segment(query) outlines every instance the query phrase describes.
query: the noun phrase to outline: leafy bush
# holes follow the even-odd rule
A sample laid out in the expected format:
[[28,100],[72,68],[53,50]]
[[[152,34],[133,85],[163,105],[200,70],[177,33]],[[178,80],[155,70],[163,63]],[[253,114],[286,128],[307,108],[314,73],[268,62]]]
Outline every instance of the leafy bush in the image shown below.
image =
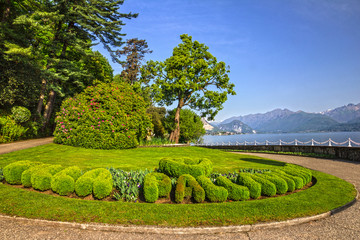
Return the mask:
[[29,161],[19,161],[10,164],[4,167],[3,171],[4,177],[7,183],[15,185],[16,184],[21,184],[21,177],[23,172],[32,166],[37,164]]
[[29,129],[17,123],[9,116],[0,116],[0,143],[5,143],[14,141],[19,140],[25,136],[28,130]]
[[39,168],[31,174],[31,183],[33,188],[37,190],[44,191],[51,189],[51,182],[53,175],[54,175],[62,170],[64,168],[60,165],[50,165],[44,168]]
[[193,197],[195,202],[199,203],[204,201],[205,197],[205,192],[204,190],[196,180],[194,177],[188,174],[183,174],[185,175],[182,175],[178,178],[176,187],[175,192],[175,202],[180,203],[183,201],[184,197]]
[[287,177],[293,180],[295,185],[295,189],[302,189],[304,186],[304,182],[302,178],[300,177],[289,174],[286,173],[286,172],[276,169],[275,168],[272,172],[281,176]]
[[284,174],[285,175],[278,174],[280,173],[273,172],[269,173],[265,173],[271,176],[275,176],[280,178],[284,180],[285,180],[286,184],[287,182],[288,190],[286,191],[290,192],[293,192],[295,189],[295,184],[294,180]]
[[31,179],[32,174],[40,169],[44,168],[50,165],[47,164],[39,164],[35,166],[33,166],[24,171],[21,176],[21,184],[25,187],[30,187],[32,186]]
[[284,172],[290,175],[296,176],[302,178],[304,186],[309,183],[310,183],[312,179],[312,175],[311,171],[299,166],[298,166],[287,164],[284,168],[280,169]]
[[246,187],[249,189],[250,197],[254,199],[256,199],[260,197],[261,195],[261,184],[252,179],[250,173],[240,173],[237,179],[237,183]]
[[244,200],[248,200],[250,197],[250,193],[248,188],[244,186],[238,185],[234,183],[230,180],[227,178],[223,176],[221,176],[216,179],[216,185],[224,187],[228,192],[228,199],[235,200],[235,201]]
[[172,185],[171,183],[171,179],[166,175],[162,173],[158,173],[154,172],[146,175],[144,179],[144,195],[146,202],[154,202],[160,197],[168,197],[170,193]]
[[62,144],[80,147],[100,149],[116,149],[131,148],[135,147],[147,136],[148,130],[152,128],[151,120],[149,116],[146,112],[147,103],[139,96],[134,91],[131,86],[124,83],[122,84],[111,83],[109,84],[103,83],[93,87],[88,87],[84,92],[77,95],[73,98],[66,99],[63,103],[56,119],[56,128],[54,134],[54,142]]
[[112,176],[114,186],[119,192],[120,193],[115,193],[114,196],[117,200],[124,200],[128,202],[132,201],[136,202],[139,196],[140,189],[142,188],[145,176],[152,171],[146,169],[144,170],[139,170],[127,172],[119,169],[110,168],[109,170]]
[[81,171],[79,167],[75,166],[71,167],[69,167],[57,173],[52,177],[51,184],[51,188],[52,190],[60,195],[69,195],[69,194],[74,192],[75,188],[75,182],[81,175]]
[[226,201],[228,196],[228,192],[224,187],[216,186],[210,179],[203,175],[201,175],[196,178],[196,179],[202,188],[204,189],[206,196],[207,199],[212,202],[222,202]]
[[195,160],[188,158],[174,159],[168,158],[164,158],[160,160],[159,165],[159,170],[164,173],[172,177],[178,177],[184,174],[189,174],[195,177],[202,175],[209,176],[210,176],[211,173],[213,169],[213,165],[211,161],[205,158],[203,159]]
[[78,179],[75,184],[75,191],[78,196],[83,197],[89,195],[93,193],[94,197],[98,199],[102,199],[110,195],[112,190],[113,183],[112,178],[112,176],[109,170],[102,168],[96,168],[98,169],[91,170],[87,172],[80,177]]
[[31,112],[27,108],[20,106],[16,106],[11,109],[13,119],[18,123],[23,123],[27,122],[30,118],[31,116]]
[[252,174],[250,175],[252,179],[261,184],[261,194],[267,196],[275,196],[277,191],[276,188],[275,184],[274,184],[268,180],[258,176],[254,174]]
[[269,180],[271,182],[276,186],[276,190],[277,194],[285,194],[288,190],[288,186],[285,180],[275,175],[263,174],[257,174],[257,176],[262,177],[265,179]]
[[0,167],[0,182],[2,182],[4,180],[3,171]]

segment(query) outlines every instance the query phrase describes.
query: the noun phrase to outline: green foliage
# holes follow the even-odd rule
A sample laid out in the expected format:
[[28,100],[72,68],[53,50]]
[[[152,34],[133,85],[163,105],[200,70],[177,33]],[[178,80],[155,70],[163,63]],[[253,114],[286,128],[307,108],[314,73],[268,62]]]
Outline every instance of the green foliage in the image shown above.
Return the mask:
[[156,201],[159,197],[168,197],[170,193],[172,185],[171,183],[171,179],[166,175],[162,173],[158,173],[154,172],[146,175],[144,179],[144,193],[145,201],[148,202],[152,203]]
[[17,123],[9,116],[0,116],[0,143],[5,143],[14,141],[19,140],[25,136],[25,135],[28,130],[29,129]]
[[[185,143],[194,142],[198,142],[200,139],[206,132],[203,126],[203,124],[200,117],[194,112],[189,109],[182,109],[180,112],[180,129],[181,129],[180,133],[179,142]],[[174,122],[176,109],[173,110],[168,112],[168,114],[166,117],[164,122],[166,130],[169,132],[171,132],[175,130],[176,126]]]
[[109,170],[112,175],[113,182],[114,186],[118,191],[119,192],[114,194],[114,197],[118,200],[124,200],[128,202],[136,202],[139,196],[140,190],[142,188],[145,176],[146,175],[152,171],[146,170],[148,169],[143,170],[139,170],[127,172],[119,169],[110,168]]
[[35,164],[29,161],[18,161],[13,163],[12,163],[4,167],[3,172],[5,180],[10,184],[15,184],[13,185],[20,184],[21,184],[21,177],[23,172]]
[[207,177],[203,175],[201,175],[196,178],[196,179],[200,185],[204,190],[206,195],[206,198],[211,202],[223,202],[227,200],[228,195],[228,191],[223,187],[217,186]]
[[[275,176],[284,180],[285,180],[288,187],[288,192],[293,192],[295,189],[295,182],[292,178],[288,177],[286,173],[282,174],[274,172],[270,172],[272,173],[266,173],[265,175]],[[278,186],[277,189],[278,191]]]
[[75,166],[71,167],[69,167],[57,173],[52,177],[51,184],[51,188],[52,190],[60,195],[69,195],[69,194],[74,192],[75,188],[75,183],[77,179],[81,176],[81,171],[79,167]]
[[2,182],[4,180],[3,169],[0,168],[0,182]]
[[216,180],[215,184],[223,187],[228,191],[228,199],[235,200],[235,201],[244,200],[248,200],[250,197],[250,193],[248,188],[244,186],[238,185],[234,183],[230,180],[227,178],[223,176],[219,176]]
[[275,184],[274,184],[268,180],[261,177],[256,174],[252,174],[250,175],[252,179],[261,184],[261,194],[265,196],[275,196],[277,191],[276,188]]
[[189,174],[195,177],[202,175],[209,176],[210,176],[211,173],[213,169],[213,165],[211,161],[205,158],[201,159],[181,158],[177,159],[173,158],[174,159],[168,158],[164,158],[160,160],[159,165],[159,170],[169,176],[174,177],[178,177],[184,174]]
[[37,168],[31,175],[31,183],[33,188],[37,190],[44,191],[51,189],[51,182],[53,175],[54,175],[62,170],[64,168],[60,165],[49,165],[49,166],[42,168]]
[[164,127],[163,123],[165,119],[166,109],[163,107],[158,107],[150,106],[147,110],[147,114],[148,112],[151,116],[153,127],[153,131],[154,137],[159,138],[164,138],[166,135],[166,131]]
[[32,174],[40,169],[44,168],[50,165],[46,164],[41,164],[40,162],[40,164],[33,166],[24,171],[21,176],[21,184],[25,187],[30,187],[32,186],[31,179]]
[[184,174],[179,177],[177,181],[175,192],[175,202],[180,203],[183,201],[184,197],[193,197],[194,201],[198,203],[204,202],[205,198],[205,192],[204,190],[199,184],[194,177],[188,174]]
[[18,123],[23,123],[27,122],[30,118],[31,116],[31,112],[27,108],[19,106],[16,106],[11,109],[13,119]]
[[80,177],[78,179],[75,184],[75,191],[78,196],[83,197],[89,195],[93,193],[94,197],[98,199],[102,199],[110,195],[112,190],[113,183],[112,176],[109,170],[102,168],[98,168],[89,171],[84,174]]
[[277,194],[285,194],[288,190],[288,186],[285,180],[275,175],[263,174],[257,174],[257,176],[262,177],[265,179],[269,180],[271,182],[276,186],[276,190]]
[[288,164],[283,168],[281,170],[290,175],[296,176],[302,178],[304,185],[304,186],[309,183],[310,183],[312,179],[312,175],[311,171],[306,169],[302,167],[291,164]]
[[237,182],[237,183],[246,187],[249,189],[250,197],[254,199],[256,199],[260,197],[261,195],[261,184],[252,179],[251,174],[249,173],[241,173],[238,175]]
[[154,137],[156,138],[151,138],[151,140],[147,140],[141,141],[140,145],[143,146],[159,146],[167,144],[172,144],[172,142],[171,142],[167,139],[162,138],[158,138]]
[[305,185],[303,179],[300,177],[295,176],[290,174],[288,174],[285,172],[278,169],[274,169],[273,171],[272,169],[272,173],[277,174],[282,177],[286,177],[294,181],[295,187],[295,189],[302,189]]
[[56,129],[54,133],[54,142],[74,146],[99,149],[119,149],[136,147],[146,136],[149,129],[151,129],[151,121],[146,112],[147,103],[132,90],[131,85],[110,83],[112,84],[100,84],[94,87],[88,87],[84,92],[64,101],[56,119]]

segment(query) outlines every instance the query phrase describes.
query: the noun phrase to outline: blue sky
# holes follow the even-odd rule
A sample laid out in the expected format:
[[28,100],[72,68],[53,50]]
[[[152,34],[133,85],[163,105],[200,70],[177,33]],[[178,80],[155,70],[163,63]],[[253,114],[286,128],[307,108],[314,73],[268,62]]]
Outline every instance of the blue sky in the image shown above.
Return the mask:
[[[216,120],[220,121],[233,116],[267,112],[276,108],[287,108],[294,111],[301,110],[309,112],[318,112],[352,103],[360,103],[360,0],[194,0],[126,0],[120,12],[140,13],[138,18],[125,21],[123,32],[127,34],[126,39],[132,38],[145,39],[153,53],[146,56],[146,60],[155,60],[162,61],[171,56],[173,48],[181,42],[179,36],[185,33],[191,35],[196,40],[208,46],[210,51],[219,61],[223,61],[230,66],[230,79],[235,85],[236,96],[229,96],[223,110],[217,115]],[[121,66],[112,63],[115,73],[121,72]],[[102,47],[97,45],[96,49],[108,56]]]

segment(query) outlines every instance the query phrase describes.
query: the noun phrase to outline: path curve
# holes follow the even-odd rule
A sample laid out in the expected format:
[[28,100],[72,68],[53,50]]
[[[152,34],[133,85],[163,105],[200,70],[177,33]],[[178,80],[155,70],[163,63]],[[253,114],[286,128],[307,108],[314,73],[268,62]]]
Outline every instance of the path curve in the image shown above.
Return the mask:
[[[176,233],[178,234],[168,233],[160,230],[157,232],[155,228],[148,232],[129,232],[124,226],[124,231],[119,230],[115,231],[110,229],[97,230],[92,228],[75,228],[69,224],[58,224],[46,221],[40,222],[29,219],[9,217],[0,215],[0,239],[108,239],[173,239],[246,239],[360,239],[360,204],[358,200],[354,205],[343,211],[337,214],[324,219],[318,220],[303,224],[278,228],[264,229],[246,232],[228,232],[225,226],[223,232],[211,233],[196,233],[190,234],[191,228],[185,229],[186,234]],[[249,154],[248,154],[300,165],[334,175],[350,182],[360,189],[360,163],[338,160],[332,160],[294,156],[253,153]],[[53,141],[49,139],[38,139],[15,143],[16,146],[9,148],[13,151],[35,146],[42,145]],[[5,152],[2,144],[0,147],[0,154]]]

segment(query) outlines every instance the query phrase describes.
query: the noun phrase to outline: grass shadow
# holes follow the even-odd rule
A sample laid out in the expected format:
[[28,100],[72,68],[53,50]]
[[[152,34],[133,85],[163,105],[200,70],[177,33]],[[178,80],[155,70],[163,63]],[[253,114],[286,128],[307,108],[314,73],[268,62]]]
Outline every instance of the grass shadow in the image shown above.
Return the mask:
[[245,157],[246,156],[242,157],[239,159],[246,162],[262,164],[266,165],[279,166],[285,166],[286,163],[273,160],[261,158]]

